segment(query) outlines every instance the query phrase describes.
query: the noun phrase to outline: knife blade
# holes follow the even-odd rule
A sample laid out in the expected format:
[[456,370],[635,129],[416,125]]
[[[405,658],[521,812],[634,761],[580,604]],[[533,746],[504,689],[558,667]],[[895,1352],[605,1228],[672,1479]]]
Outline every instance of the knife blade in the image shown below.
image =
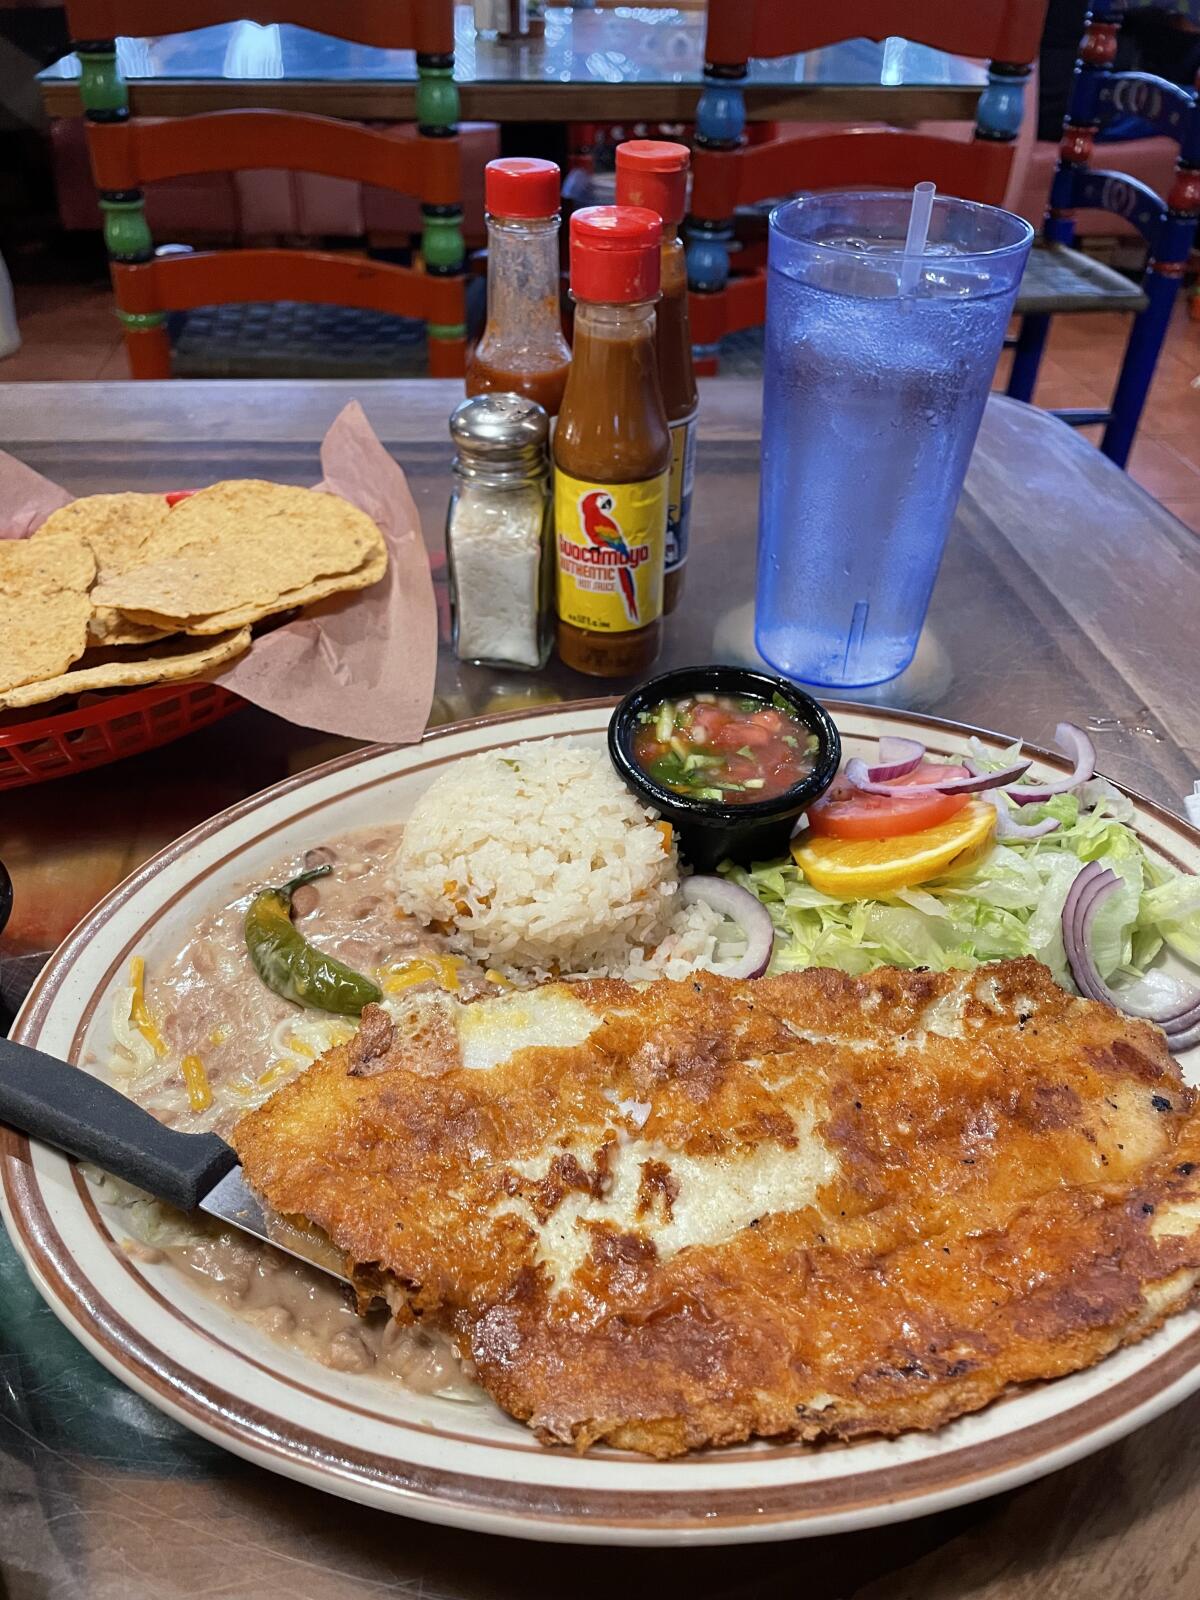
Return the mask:
[[141,1106],[92,1074],[13,1040],[0,1037],[0,1122],[76,1158],[96,1165],[182,1211],[200,1210],[347,1282],[343,1256],[320,1231],[280,1217],[263,1205],[246,1183],[235,1150],[215,1133],[187,1133],[167,1127]]
[[199,1201],[199,1208],[216,1218],[302,1260],[343,1281],[349,1282],[344,1269],[344,1257],[329,1238],[318,1230],[285,1218],[265,1206],[246,1182],[240,1165],[236,1165]]

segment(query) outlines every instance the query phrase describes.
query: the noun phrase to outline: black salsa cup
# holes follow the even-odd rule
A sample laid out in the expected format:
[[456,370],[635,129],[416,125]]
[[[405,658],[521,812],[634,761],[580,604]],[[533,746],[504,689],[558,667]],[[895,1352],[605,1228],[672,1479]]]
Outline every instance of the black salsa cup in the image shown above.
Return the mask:
[[[710,665],[677,669],[652,678],[629,693],[615,709],[608,728],[608,747],[613,764],[627,786],[677,830],[682,854],[696,872],[707,873],[727,858],[741,865],[785,855],[798,818],[827,790],[837,773],[841,757],[840,735],[830,716],[818,702],[786,680],[764,672],[733,666]],[[632,750],[641,712],[653,710],[661,701],[699,693],[732,694],[762,699],[769,705],[776,694],[818,741],[811,773],[781,794],[765,800],[733,805],[687,797],[662,786],[637,764]]]

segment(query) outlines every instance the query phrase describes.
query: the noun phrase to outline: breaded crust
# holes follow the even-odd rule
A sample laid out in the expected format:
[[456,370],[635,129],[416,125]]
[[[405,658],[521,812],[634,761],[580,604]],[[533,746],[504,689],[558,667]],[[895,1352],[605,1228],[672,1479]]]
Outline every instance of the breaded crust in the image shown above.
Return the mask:
[[740,983],[708,976],[636,989],[611,979],[559,985],[462,1008],[447,997],[409,1004],[393,1023],[368,1017],[368,1051],[339,1047],[239,1123],[233,1137],[248,1177],[275,1209],[316,1223],[345,1253],[365,1294],[382,1289],[400,1318],[434,1318],[452,1327],[491,1396],[550,1443],[607,1443],[662,1457],[752,1437],[845,1439],[936,1427],[1020,1384],[1077,1370],[1147,1333],[1190,1299],[1200,1274],[1200,1118],[1157,1029],[1064,993],[1036,961],[1019,960],[948,975],[883,969],[858,978],[823,969]]

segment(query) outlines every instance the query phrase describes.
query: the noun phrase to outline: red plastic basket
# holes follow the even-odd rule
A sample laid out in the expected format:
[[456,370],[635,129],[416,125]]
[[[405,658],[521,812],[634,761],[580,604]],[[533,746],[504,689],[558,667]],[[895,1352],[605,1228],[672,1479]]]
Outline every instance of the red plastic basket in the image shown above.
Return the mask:
[[81,772],[164,745],[225,717],[245,703],[237,694],[207,680],[153,685],[137,691],[117,690],[91,698],[86,706],[0,727],[0,790],[39,783]]

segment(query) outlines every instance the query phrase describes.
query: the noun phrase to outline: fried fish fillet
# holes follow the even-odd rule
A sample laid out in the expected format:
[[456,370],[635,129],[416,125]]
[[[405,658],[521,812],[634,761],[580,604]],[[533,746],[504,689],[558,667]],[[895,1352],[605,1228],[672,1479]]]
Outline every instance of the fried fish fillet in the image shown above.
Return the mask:
[[1200,1117],[1158,1030],[1063,992],[1039,963],[1022,959],[944,975],[883,968],[860,978],[822,969],[739,983],[710,976],[637,988],[615,979],[562,983],[463,1006],[447,995],[367,1010],[360,1033],[239,1122],[233,1137],[249,1180],[275,1209],[319,1225],[345,1254],[364,1296],[382,1291],[398,1317],[434,1319],[452,1328],[492,1397],[547,1442],[611,1444],[660,1457],[755,1437],[815,1439],[932,1428],[989,1402],[1012,1385],[1071,1372],[1146,1334],[1190,1300],[1200,1275]]

